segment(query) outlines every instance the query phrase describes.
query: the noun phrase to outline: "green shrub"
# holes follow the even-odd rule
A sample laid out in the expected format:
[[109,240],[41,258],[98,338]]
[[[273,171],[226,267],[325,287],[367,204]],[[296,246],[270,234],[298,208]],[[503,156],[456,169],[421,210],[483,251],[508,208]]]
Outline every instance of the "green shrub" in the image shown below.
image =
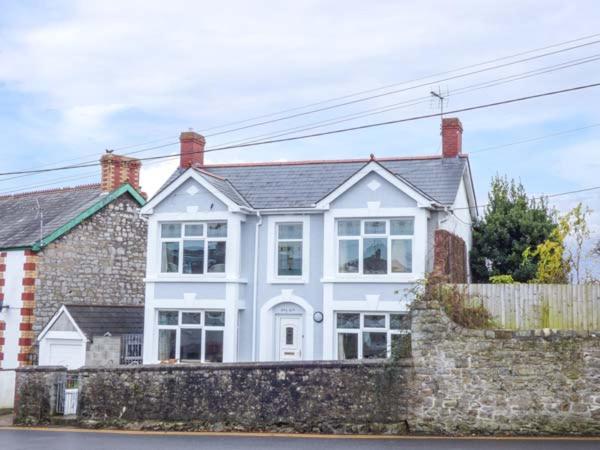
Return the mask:
[[417,295],[417,299],[429,303],[436,302],[440,305],[451,320],[460,325],[466,328],[482,329],[495,327],[492,316],[484,306],[473,297],[469,297],[465,290],[456,285],[447,284],[445,278],[441,276],[430,274],[423,283],[423,287]]
[[507,274],[509,275],[499,275],[491,276],[489,277],[489,281],[493,284],[514,284],[515,282],[512,276],[513,275]]

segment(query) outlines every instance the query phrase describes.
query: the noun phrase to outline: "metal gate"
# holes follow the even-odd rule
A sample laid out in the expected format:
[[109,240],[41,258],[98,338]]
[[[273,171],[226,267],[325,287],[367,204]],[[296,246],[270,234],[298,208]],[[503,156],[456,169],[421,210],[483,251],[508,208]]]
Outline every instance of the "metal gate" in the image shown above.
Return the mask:
[[67,374],[66,379],[55,384],[55,413],[61,415],[73,415],[77,414],[78,394],[78,376],[76,375]]
[[143,334],[130,334],[126,335],[122,335],[121,340],[121,358],[120,364],[128,365],[141,364],[142,362],[143,338]]

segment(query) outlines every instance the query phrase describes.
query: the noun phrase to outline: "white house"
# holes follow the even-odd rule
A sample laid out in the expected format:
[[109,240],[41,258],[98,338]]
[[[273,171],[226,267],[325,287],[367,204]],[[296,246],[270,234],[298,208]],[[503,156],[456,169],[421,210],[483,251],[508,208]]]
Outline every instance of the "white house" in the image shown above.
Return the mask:
[[[155,196],[140,211],[148,220],[144,350],[144,364],[162,361],[199,362],[333,359],[386,357],[407,332],[403,319],[411,299],[410,288],[437,264],[436,270],[467,280],[467,257],[471,242],[471,223],[477,211],[468,157],[462,153],[462,125],[457,118],[447,118],[442,125],[443,153],[432,156],[336,160],[204,165],[204,137],[194,132],[181,133],[181,164]],[[448,238],[464,243],[461,253],[435,258],[437,252],[443,251]]]

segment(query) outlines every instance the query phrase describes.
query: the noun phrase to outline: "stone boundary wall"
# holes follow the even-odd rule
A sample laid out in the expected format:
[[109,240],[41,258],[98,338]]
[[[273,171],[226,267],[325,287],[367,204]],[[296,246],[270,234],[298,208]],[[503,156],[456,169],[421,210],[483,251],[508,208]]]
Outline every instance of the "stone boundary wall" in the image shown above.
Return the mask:
[[493,330],[467,330],[450,321],[437,305],[415,304],[412,311],[412,353],[415,372],[413,401],[410,406],[408,422],[411,430],[416,433],[462,435],[467,434],[575,434],[600,435],[600,333],[545,330],[525,331]]
[[15,385],[14,423],[22,425],[37,425],[49,423],[51,416],[55,414],[56,393],[55,384],[66,380],[67,370],[65,367],[57,366],[25,366],[17,369]]
[[[108,368],[83,368],[78,370],[80,386],[78,416],[81,425],[99,427],[107,426],[164,430],[190,430],[283,431],[337,433],[400,433],[459,435],[481,434],[540,435],[600,435],[600,334],[586,332],[552,331],[467,330],[450,321],[437,304],[417,304],[412,307],[412,358],[393,364],[380,361],[349,362],[329,361],[282,363],[253,363],[190,365],[166,365]],[[17,370],[16,424],[48,423],[52,414],[53,382],[67,373],[65,368],[22,368]]]
[[[106,426],[151,429],[223,431],[273,431],[343,433],[405,433],[410,369],[406,362],[389,366],[380,361],[358,362],[321,362],[295,363],[246,363],[187,365],[123,366],[116,368],[83,368],[73,372],[79,373],[79,393],[78,418],[81,425],[92,427]],[[49,371],[38,372],[33,369],[18,371],[18,388],[29,394],[18,396],[15,423],[50,422],[50,408],[42,408],[48,415],[39,414],[35,405],[43,403],[50,393],[38,386]],[[35,388],[28,387],[30,378]]]

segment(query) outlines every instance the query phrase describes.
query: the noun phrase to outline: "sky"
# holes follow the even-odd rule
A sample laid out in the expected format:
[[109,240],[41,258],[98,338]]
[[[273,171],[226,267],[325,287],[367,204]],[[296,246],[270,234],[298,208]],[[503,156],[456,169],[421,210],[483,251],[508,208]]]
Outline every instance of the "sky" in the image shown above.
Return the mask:
[[[447,96],[446,111],[600,81],[600,35],[518,57],[446,75],[432,75],[600,33],[600,4],[596,1],[427,1],[342,1],[255,2],[235,1],[207,2],[177,1],[61,1],[45,2],[0,0],[0,173],[98,160],[105,149],[144,157],[177,153],[179,132],[191,129],[207,135],[207,147],[281,133],[286,130],[395,105],[393,110],[310,130],[320,131],[439,112],[439,104],[428,95],[433,89]],[[491,178],[497,174],[520,180],[531,195],[569,191],[600,185],[600,87],[578,92],[458,114],[464,126],[463,150],[469,154],[479,203],[485,203]],[[280,160],[353,158],[435,154],[440,152],[439,117],[313,139],[209,153],[207,162],[242,162]],[[0,194],[98,182],[98,167],[19,177],[0,176]],[[595,238],[600,236],[600,190],[553,199],[552,204],[564,212],[581,200],[595,211],[591,220]],[[142,188],[152,194],[177,164],[176,158],[143,163]],[[284,116],[316,109],[305,105],[333,106],[343,101],[326,101],[375,88],[371,95],[398,92],[290,119]],[[247,120],[266,115],[278,121],[233,132],[229,130],[265,120]],[[566,51],[498,68],[492,66],[557,50]],[[485,68],[490,69],[470,76],[465,73]],[[302,106],[288,114],[272,114]],[[569,46],[589,44],[566,52]],[[401,83],[428,77],[422,82]],[[550,138],[531,140],[560,132]],[[345,99],[358,100],[368,94]],[[505,146],[523,140],[531,142]]]

